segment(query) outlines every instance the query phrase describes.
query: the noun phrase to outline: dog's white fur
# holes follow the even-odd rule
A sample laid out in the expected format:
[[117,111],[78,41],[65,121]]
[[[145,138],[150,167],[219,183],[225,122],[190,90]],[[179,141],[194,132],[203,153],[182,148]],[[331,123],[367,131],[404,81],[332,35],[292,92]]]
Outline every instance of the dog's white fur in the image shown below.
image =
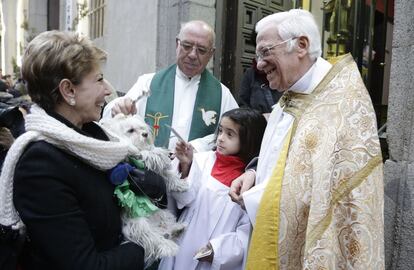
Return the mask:
[[[181,179],[177,171],[172,169],[168,150],[153,145],[153,139],[149,127],[141,117],[137,116],[126,116],[122,114],[118,114],[113,118],[103,119],[100,123],[109,135],[117,137],[132,144],[140,150],[140,155],[136,157],[144,161],[146,167],[161,176],[166,182],[167,191],[175,191],[182,192],[188,190],[188,184],[185,180]],[[129,240],[139,244],[144,248],[146,262],[149,263],[162,257],[173,256],[178,252],[178,246],[174,241],[185,229],[186,224],[176,222],[175,216],[166,209],[160,209],[152,215],[148,217],[130,218],[125,213],[122,215],[123,225],[123,234]]]

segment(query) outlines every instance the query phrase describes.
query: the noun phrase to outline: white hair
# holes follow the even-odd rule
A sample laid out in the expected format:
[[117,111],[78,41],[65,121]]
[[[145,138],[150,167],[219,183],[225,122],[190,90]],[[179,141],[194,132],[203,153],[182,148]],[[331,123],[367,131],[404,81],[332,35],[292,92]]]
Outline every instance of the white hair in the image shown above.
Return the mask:
[[294,45],[297,37],[306,36],[309,41],[309,45],[308,52],[311,60],[316,60],[317,57],[321,56],[322,51],[321,48],[321,39],[318,27],[312,14],[308,11],[300,9],[292,9],[288,11],[276,13],[269,15],[260,20],[256,25],[256,32],[259,33],[270,26],[275,27],[275,34],[278,34],[282,40],[293,39],[288,43],[287,50],[292,51]]

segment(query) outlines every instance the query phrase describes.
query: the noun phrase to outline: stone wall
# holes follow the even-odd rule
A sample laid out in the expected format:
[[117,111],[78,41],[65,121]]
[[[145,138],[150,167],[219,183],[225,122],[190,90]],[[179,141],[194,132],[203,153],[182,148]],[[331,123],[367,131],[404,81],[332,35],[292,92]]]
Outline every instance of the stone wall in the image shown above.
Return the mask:
[[395,15],[392,52],[392,56],[387,127],[387,136],[390,158],[386,161],[384,170],[385,176],[385,242],[386,270],[408,270],[414,269],[414,154],[414,86],[412,82],[414,67],[414,1],[410,0],[395,1]]
[[[215,21],[215,0],[160,0],[156,1],[138,0],[122,0],[122,2],[114,0],[107,2],[104,36],[93,41],[108,52],[108,59],[104,71],[106,77],[113,85],[116,90],[122,92],[127,92],[136,81],[139,75],[157,71],[175,62],[176,52],[175,38],[179,31],[181,23],[191,20],[200,19],[205,21],[214,27]],[[213,67],[211,62],[208,67]]]
[[93,41],[108,52],[108,57],[104,71],[105,76],[113,85],[117,91],[126,92],[130,89],[137,80],[138,76],[147,73],[156,71],[156,62],[157,50],[156,43],[158,38],[157,29],[157,1],[137,0],[123,0],[121,1],[113,0],[107,2],[105,17],[105,21],[104,36]]
[[[160,0],[158,5],[158,29],[157,52],[156,66],[157,70],[167,66],[175,62],[176,52],[175,53],[176,46],[175,39],[180,29],[181,23],[193,20],[203,20],[215,28],[215,14],[216,10],[215,5],[216,0]],[[207,67],[212,68],[212,60]]]

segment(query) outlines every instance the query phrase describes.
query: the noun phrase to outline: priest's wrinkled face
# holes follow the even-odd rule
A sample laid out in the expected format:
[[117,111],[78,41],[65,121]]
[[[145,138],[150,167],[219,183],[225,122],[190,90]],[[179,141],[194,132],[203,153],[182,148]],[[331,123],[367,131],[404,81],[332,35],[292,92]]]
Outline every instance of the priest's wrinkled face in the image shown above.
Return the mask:
[[176,49],[177,65],[184,74],[190,78],[202,73],[214,52],[213,43],[213,37],[210,29],[208,29],[205,25],[196,22],[192,23],[190,22],[182,29],[176,40]]
[[270,25],[258,33],[256,51],[257,68],[265,72],[270,88],[283,92],[289,88],[303,75],[301,66],[300,57],[296,48],[300,38],[290,38],[283,40],[278,34],[277,29],[274,25]]

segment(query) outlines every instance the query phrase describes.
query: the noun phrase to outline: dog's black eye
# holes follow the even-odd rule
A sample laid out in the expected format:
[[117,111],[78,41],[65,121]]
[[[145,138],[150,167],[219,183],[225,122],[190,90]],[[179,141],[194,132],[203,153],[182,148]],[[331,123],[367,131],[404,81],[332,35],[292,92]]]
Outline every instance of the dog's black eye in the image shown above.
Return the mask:
[[136,130],[133,128],[132,128],[128,130],[127,133],[132,133]]

